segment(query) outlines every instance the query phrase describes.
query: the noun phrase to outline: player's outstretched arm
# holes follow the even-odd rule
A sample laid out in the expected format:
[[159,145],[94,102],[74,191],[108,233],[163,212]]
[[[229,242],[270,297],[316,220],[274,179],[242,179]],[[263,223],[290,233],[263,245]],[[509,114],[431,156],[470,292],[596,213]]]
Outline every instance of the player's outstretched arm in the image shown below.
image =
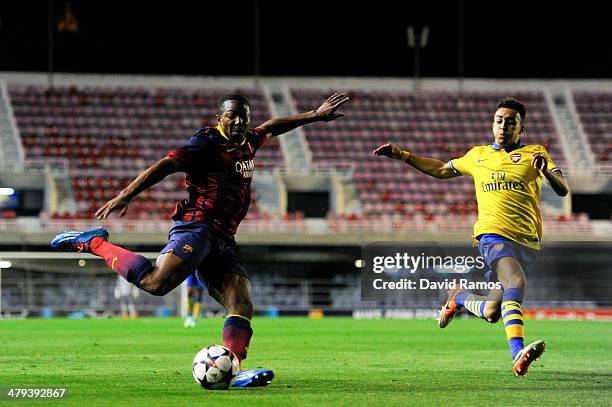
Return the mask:
[[537,169],[541,171],[541,172],[547,180],[549,184],[556,194],[560,196],[566,196],[569,192],[569,186],[564,176],[559,172],[552,172],[548,170],[548,162],[545,155],[539,153],[535,153],[532,160],[531,165]]
[[95,215],[97,219],[105,219],[112,211],[120,210],[119,216],[122,217],[126,214],[130,201],[141,192],[161,181],[167,176],[173,173],[180,171],[181,167],[179,160],[175,158],[165,157],[144,171],[114,198],[106,203],[96,211]]
[[320,121],[331,121],[344,116],[344,113],[337,113],[336,110],[348,101],[349,97],[343,93],[336,93],[331,96],[316,109],[311,111],[289,116],[270,119],[258,127],[264,131],[269,137],[277,136],[309,123]]
[[374,155],[383,156],[402,161],[431,176],[440,179],[446,179],[456,177],[457,175],[448,164],[436,159],[432,158],[421,157],[407,151],[402,150],[399,146],[389,143],[387,143],[374,150]]

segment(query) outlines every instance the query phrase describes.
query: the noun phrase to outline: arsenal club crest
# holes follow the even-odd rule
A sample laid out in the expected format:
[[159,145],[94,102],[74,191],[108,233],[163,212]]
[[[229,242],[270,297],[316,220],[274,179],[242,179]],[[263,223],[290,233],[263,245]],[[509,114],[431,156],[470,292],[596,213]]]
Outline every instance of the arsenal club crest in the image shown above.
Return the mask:
[[515,153],[510,155],[510,159],[513,163],[517,163],[519,162],[521,158],[521,154],[519,153]]

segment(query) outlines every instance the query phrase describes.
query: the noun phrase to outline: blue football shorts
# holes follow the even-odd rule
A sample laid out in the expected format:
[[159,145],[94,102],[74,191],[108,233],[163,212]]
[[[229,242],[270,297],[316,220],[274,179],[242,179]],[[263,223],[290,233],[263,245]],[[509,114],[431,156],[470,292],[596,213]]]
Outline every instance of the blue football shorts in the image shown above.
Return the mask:
[[500,235],[494,234],[487,234],[479,236],[479,241],[478,248],[481,255],[484,259],[490,270],[485,275],[489,282],[497,281],[497,274],[495,266],[498,260],[504,257],[513,257],[518,261],[525,275],[528,275],[533,268],[538,256],[539,251],[520,244]]
[[199,281],[208,291],[212,286],[219,290],[225,274],[236,274],[248,278],[246,271],[242,265],[238,256],[235,240],[222,235],[216,232],[206,223],[197,223],[177,221],[170,230],[168,243],[162,250],[160,254],[171,253],[181,258]]
[[189,288],[193,288],[202,289],[206,288],[204,286],[199,280],[195,274],[194,272],[193,274],[189,275],[186,280],[186,286]]

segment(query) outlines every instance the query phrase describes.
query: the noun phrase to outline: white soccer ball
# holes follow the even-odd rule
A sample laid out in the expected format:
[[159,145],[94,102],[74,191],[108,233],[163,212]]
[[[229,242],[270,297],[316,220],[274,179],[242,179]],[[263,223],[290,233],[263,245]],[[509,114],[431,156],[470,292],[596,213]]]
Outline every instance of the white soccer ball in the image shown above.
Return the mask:
[[199,351],[194,358],[192,369],[193,377],[198,384],[207,389],[218,390],[222,390],[230,388],[233,384],[239,372],[239,361],[235,354],[225,347],[220,345],[211,345]]

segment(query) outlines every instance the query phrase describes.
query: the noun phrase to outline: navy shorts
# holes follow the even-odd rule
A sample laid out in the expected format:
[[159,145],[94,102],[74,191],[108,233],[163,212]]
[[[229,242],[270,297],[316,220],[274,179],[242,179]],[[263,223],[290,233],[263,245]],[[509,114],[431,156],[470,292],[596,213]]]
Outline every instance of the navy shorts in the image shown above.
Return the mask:
[[485,275],[488,281],[497,281],[497,274],[495,267],[497,261],[503,257],[514,257],[519,263],[526,276],[532,270],[533,266],[537,259],[538,251],[525,246],[499,235],[493,234],[480,235],[478,248],[481,255],[490,269]]
[[170,230],[168,243],[160,254],[171,253],[182,259],[188,267],[207,290],[213,287],[220,291],[221,284],[226,274],[236,274],[248,278],[246,271],[242,265],[237,254],[235,240],[216,233],[207,223],[196,223],[177,221]]
[[203,289],[205,288],[201,282],[199,281],[194,272],[194,274],[189,275],[189,276],[186,280],[186,285],[188,288],[192,288]]

